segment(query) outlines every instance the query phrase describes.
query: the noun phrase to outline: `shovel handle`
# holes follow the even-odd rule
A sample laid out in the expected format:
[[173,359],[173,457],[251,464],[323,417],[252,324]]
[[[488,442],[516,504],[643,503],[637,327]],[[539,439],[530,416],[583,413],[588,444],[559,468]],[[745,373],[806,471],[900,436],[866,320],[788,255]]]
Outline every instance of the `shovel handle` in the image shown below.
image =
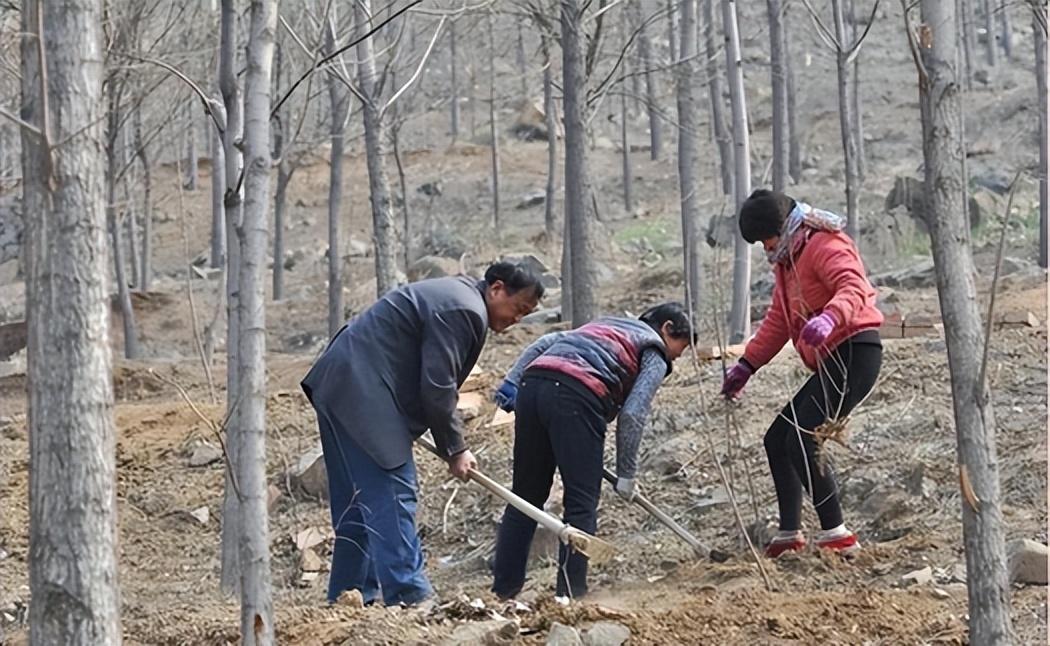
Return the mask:
[[[705,557],[710,555],[711,550],[686,529],[671,517],[651,503],[648,499],[641,495],[636,493],[632,500],[636,504],[642,508],[667,527],[684,541],[691,546],[698,556]],[[603,478],[615,487],[617,476],[607,469],[603,469]]]
[[[573,528],[550,514],[538,508],[514,493],[502,485],[475,469],[471,469],[468,473],[468,477],[502,499],[545,528],[553,532],[564,542],[568,542],[568,534]],[[438,457],[445,459],[436,448],[432,441],[424,437],[419,437],[415,441]]]

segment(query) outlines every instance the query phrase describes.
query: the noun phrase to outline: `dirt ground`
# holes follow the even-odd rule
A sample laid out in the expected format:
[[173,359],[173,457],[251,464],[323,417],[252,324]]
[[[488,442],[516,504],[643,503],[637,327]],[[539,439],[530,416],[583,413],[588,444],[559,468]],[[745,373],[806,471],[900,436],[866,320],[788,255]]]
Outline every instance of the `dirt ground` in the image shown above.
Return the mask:
[[[677,537],[607,489],[600,504],[598,534],[618,548],[612,561],[592,568],[593,595],[565,608],[552,602],[555,568],[548,541],[538,550],[520,606],[500,604],[490,593],[487,565],[502,504],[485,490],[450,479],[444,463],[420,453],[420,528],[440,606],[431,611],[325,605],[326,573],[304,582],[295,535],[312,526],[326,537],[315,550],[328,567],[331,533],[327,503],[298,496],[285,474],[318,442],[314,416],[298,385],[325,338],[325,224],[328,166],[319,162],[297,171],[289,201],[288,254],[296,257],[282,301],[268,303],[268,475],[280,493],[270,515],[272,573],[279,642],[288,644],[439,643],[471,622],[516,619],[521,643],[544,643],[554,621],[585,629],[598,621],[614,621],[631,629],[631,643],[967,644],[966,595],[954,429],[945,343],[941,336],[886,341],[882,376],[873,394],[852,416],[847,447],[832,446],[829,457],[839,476],[847,523],[858,532],[866,549],[850,564],[811,551],[762,563],[769,589],[741,537],[714,459],[727,469],[743,520],[759,540],[776,517],[776,505],[762,447],[762,435],[781,405],[807,376],[790,347],[752,380],[741,403],[730,408],[716,397],[722,365],[682,359],[658,395],[642,450],[639,488],[707,544],[730,554],[727,562],[698,561]],[[200,191],[186,193],[183,214],[170,168],[158,171],[157,280],[152,292],[136,296],[136,313],[147,360],[115,360],[120,563],[125,637],[128,644],[226,644],[238,641],[238,603],[219,592],[219,547],[223,478],[222,463],[192,468],[187,460],[197,446],[218,443],[210,425],[223,419],[224,369],[221,340],[212,373],[217,404],[195,349],[192,329],[212,319],[217,279],[192,279],[192,309],[186,292],[186,262],[207,249],[209,202],[206,165]],[[411,122],[406,168],[417,229],[464,241],[468,268],[476,270],[503,252],[534,252],[556,270],[559,252],[541,239],[543,208],[514,209],[518,196],[544,186],[545,144],[507,141],[502,151],[505,226],[499,238],[481,224],[489,218],[488,148],[468,142],[448,148],[443,111]],[[1047,542],[1047,275],[1027,262],[1011,261],[997,293],[999,314],[1036,314],[1038,325],[996,331],[988,365],[994,405],[1007,537]],[[619,201],[619,159],[609,126],[594,139],[592,175],[602,208],[602,305],[608,313],[637,312],[656,300],[682,297],[676,168],[673,158],[652,162],[645,151],[633,155],[637,212],[625,213]],[[874,223],[862,243],[872,273],[912,266],[929,256],[921,235],[890,234],[881,201],[898,173],[920,177],[921,145],[915,76],[896,4],[886,2],[862,55],[867,178],[861,193],[862,220]],[[24,643],[28,590],[28,457],[24,374],[14,371],[0,381],[0,642]],[[1017,20],[1018,59],[967,96],[971,176],[1031,166],[1036,156],[1029,23]],[[806,24],[797,41],[806,170],[792,195],[834,210],[844,204],[833,61]],[[769,92],[763,29],[745,29],[757,185],[769,157]],[[500,482],[510,482],[511,427],[487,428],[494,407],[487,403],[467,434],[484,471]],[[1011,587],[1016,643],[1047,643],[1047,588]],[[550,326],[530,324],[491,337],[479,361],[487,393],[524,346]],[[345,232],[358,242],[370,240],[364,159],[356,147],[347,155]],[[1006,253],[1011,258],[1035,258],[1035,186],[1025,182],[1017,193]],[[928,283],[882,290],[883,306],[914,316],[939,316],[936,290]],[[348,258],[347,314],[359,312],[375,297],[371,256]],[[986,304],[999,225],[983,225],[974,235],[983,312]],[[728,290],[729,254],[705,249],[705,303],[716,304]],[[704,215],[723,213],[713,146],[703,139]],[[0,316],[19,319],[23,286],[12,281],[0,286]],[[414,188],[439,179],[444,195],[431,201]],[[928,566],[932,581],[909,585],[902,576]],[[632,143],[647,143],[644,120],[635,118]],[[982,202],[1002,211],[1005,199],[982,190]],[[713,317],[703,323],[705,344],[714,345]],[[121,353],[119,314],[114,314],[113,347]],[[756,252],[755,281],[768,273]],[[179,384],[200,412],[195,412],[171,382]],[[804,524],[812,531],[817,521],[808,507]],[[209,511],[204,523],[189,513],[203,507]],[[429,241],[413,239],[418,256]],[[607,459],[615,455],[610,429]]]

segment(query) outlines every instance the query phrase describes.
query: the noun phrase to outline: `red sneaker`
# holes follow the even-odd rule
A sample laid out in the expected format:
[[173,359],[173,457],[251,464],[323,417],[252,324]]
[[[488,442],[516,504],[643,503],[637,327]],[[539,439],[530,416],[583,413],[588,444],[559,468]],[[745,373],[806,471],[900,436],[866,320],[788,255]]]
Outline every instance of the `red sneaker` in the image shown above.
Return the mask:
[[834,551],[844,556],[849,557],[861,549],[861,546],[857,537],[853,532],[849,532],[847,535],[831,539],[821,540],[817,540],[815,544],[818,549],[825,549]]
[[774,559],[786,552],[795,552],[802,551],[806,545],[806,540],[800,534],[794,537],[783,539],[774,538],[766,547],[764,552],[766,557]]

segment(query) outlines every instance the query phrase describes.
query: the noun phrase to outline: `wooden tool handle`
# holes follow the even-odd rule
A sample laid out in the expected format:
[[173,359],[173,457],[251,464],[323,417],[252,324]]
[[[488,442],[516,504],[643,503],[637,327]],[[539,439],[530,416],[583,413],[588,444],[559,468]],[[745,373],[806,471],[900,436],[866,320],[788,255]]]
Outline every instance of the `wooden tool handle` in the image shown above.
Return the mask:
[[[694,549],[699,556],[706,557],[712,551],[686,529],[667,514],[655,506],[646,497],[636,493],[633,498],[633,502],[640,506],[655,518],[666,526]],[[603,478],[615,487],[617,476],[607,469],[603,469]]]
[[[504,500],[545,528],[555,533],[564,542],[568,542],[568,534],[573,528],[550,514],[538,508],[490,478],[476,469],[471,469],[468,474],[469,478]],[[425,448],[437,456],[445,459],[438,451],[432,441],[424,437],[419,437],[416,441]]]

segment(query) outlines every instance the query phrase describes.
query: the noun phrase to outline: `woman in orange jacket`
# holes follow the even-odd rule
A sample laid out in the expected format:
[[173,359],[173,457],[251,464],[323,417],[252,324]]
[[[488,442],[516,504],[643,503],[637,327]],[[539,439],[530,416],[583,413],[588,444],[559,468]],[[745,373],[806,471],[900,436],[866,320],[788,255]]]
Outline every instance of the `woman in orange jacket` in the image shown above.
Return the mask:
[[771,306],[739,362],[727,371],[722,390],[724,396],[737,400],[749,378],[791,341],[807,367],[814,373],[773,421],[763,440],[777,495],[781,529],[765,550],[772,559],[787,551],[799,551],[807,545],[801,529],[802,488],[811,494],[822,528],[815,538],[816,547],[848,555],[860,548],[856,535],[844,526],[837,485],[831,466],[819,458],[813,431],[828,422],[843,420],[872,389],[880,371],[882,350],[878,330],[884,318],[875,305],[877,294],[867,279],[859,253],[852,240],[842,232],[843,217],[799,203],[782,193],[758,189],[741,206],[739,217],[740,234],[750,243],[761,242],[773,268],[775,281]]

